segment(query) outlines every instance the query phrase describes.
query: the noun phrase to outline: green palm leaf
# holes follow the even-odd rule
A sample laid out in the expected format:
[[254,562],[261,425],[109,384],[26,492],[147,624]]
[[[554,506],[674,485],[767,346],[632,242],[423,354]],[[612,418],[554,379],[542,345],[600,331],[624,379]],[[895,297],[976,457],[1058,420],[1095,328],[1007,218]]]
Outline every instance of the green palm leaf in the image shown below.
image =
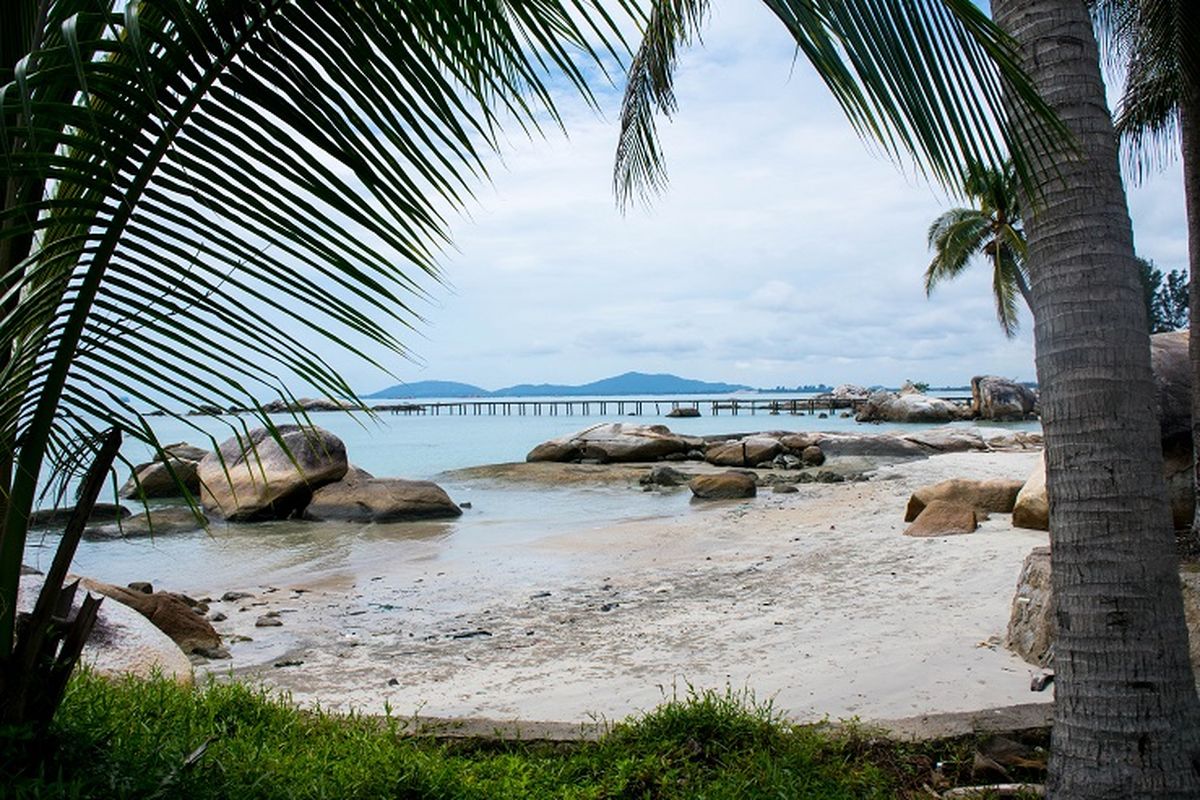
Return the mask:
[[[875,0],[763,0],[793,36],[798,49],[824,81],[856,132],[864,139],[879,143],[892,158],[910,158],[917,168],[951,191],[959,191],[961,176],[973,162],[999,168],[1009,153],[1022,183],[1031,187],[1031,158],[1040,163],[1070,137],[1034,91],[1016,63],[1009,39],[968,0],[909,0],[900,4]],[[674,113],[673,71],[678,49],[697,38],[708,7],[707,0],[656,0],[642,43],[632,63],[622,111],[622,130],[617,150],[613,184],[623,205],[656,192],[666,184],[665,163],[655,130],[655,115]],[[1010,115],[1001,96],[1006,91],[1020,111]]]
[[[76,464],[79,439],[113,423],[153,443],[149,427],[135,408],[255,404],[263,393],[291,399],[285,384],[298,377],[329,396],[352,397],[352,390],[317,350],[321,341],[385,368],[370,352],[406,355],[401,336],[420,320],[410,301],[439,277],[436,255],[449,240],[445,215],[468,198],[506,121],[532,132],[560,122],[551,100],[550,81],[564,82],[590,99],[584,64],[603,65],[622,45],[617,22],[594,0],[566,2],[503,0],[398,3],[387,0],[165,0],[91,3],[57,3],[32,56],[14,67],[0,88],[0,130],[6,173],[33,190],[3,207],[0,280],[6,313],[0,324],[3,458],[15,467],[0,539],[0,607],[11,609],[28,516],[44,457]],[[0,653],[12,645],[11,613],[0,614]]]

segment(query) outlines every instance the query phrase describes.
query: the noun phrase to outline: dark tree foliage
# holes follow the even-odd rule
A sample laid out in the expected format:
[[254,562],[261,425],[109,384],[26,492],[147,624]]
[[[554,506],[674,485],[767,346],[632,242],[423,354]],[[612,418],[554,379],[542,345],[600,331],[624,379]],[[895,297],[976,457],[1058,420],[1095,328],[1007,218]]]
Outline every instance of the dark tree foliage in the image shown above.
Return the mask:
[[1175,269],[1165,274],[1147,259],[1139,258],[1138,261],[1149,330],[1153,334],[1173,331],[1188,327],[1189,295],[1188,272]]

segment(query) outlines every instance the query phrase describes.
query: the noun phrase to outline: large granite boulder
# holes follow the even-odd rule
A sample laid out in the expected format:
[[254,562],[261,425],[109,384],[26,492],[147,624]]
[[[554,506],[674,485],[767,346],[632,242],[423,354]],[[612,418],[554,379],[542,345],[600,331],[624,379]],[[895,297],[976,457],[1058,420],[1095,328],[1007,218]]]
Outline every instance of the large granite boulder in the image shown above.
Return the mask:
[[1017,527],[1040,530],[1049,530],[1049,512],[1046,485],[1045,458],[1043,457],[1034,468],[1016,497],[1013,510],[1013,524]]
[[286,518],[306,508],[315,489],[341,479],[348,469],[345,447],[339,438],[321,428],[286,425],[276,427],[283,446],[263,427],[223,442],[217,453],[211,453],[200,463],[201,497],[205,510],[231,521],[249,521]]
[[182,495],[180,484],[194,496],[200,492],[200,482],[198,474],[199,463],[208,455],[209,451],[182,442],[163,446],[165,456],[135,466],[130,477],[119,491],[120,497],[137,499],[144,498],[176,497]]
[[[1189,452],[1164,455],[1164,479],[1166,483],[1173,525],[1176,530],[1186,529],[1191,525],[1194,511],[1194,483],[1191,470],[1192,458]],[[1044,457],[1033,470],[1018,494],[1013,509],[1013,526],[1041,530],[1049,530],[1049,514]]]
[[931,397],[916,391],[908,391],[897,393],[880,391],[872,393],[856,414],[856,420],[860,422],[942,423],[965,418],[967,412],[964,408],[943,399]]
[[220,651],[222,647],[221,638],[209,623],[184,596],[162,591],[146,593],[82,577],[80,587],[94,594],[102,595],[136,610],[164,633],[185,653],[197,652],[203,654]]
[[699,475],[691,479],[688,485],[696,498],[703,499],[740,499],[754,497],[757,491],[756,481],[754,477],[742,472],[731,471],[722,473]]
[[[1053,666],[1054,646],[1057,630],[1051,579],[1051,547],[1036,547],[1026,558],[1022,568],[1012,606],[1005,645],[1027,662],[1045,668]],[[1180,574],[1186,625],[1188,630],[1190,659],[1194,669],[1200,669],[1200,573],[1184,569]]]
[[[1151,358],[1157,397],[1161,436],[1165,451],[1190,448],[1191,438],[1191,368],[1189,359],[1188,330],[1151,335]],[[1179,447],[1186,443],[1187,448]]]
[[88,526],[83,533],[83,538],[95,541],[151,537],[200,530],[207,526],[207,518],[202,516],[198,517],[192,509],[187,507],[168,507],[160,508],[144,509],[119,522]]
[[1010,513],[1025,482],[1001,479],[980,481],[956,478],[920,488],[910,496],[904,518],[907,523],[915,520],[932,502],[943,501],[985,512]]
[[534,448],[526,457],[527,462],[546,461],[564,462],[582,460],[594,460],[602,463],[625,462],[650,462],[674,454],[682,454],[703,446],[703,439],[676,435],[663,425],[634,425],[623,423],[601,423],[574,434],[545,442]]
[[318,521],[393,522],[456,517],[463,513],[442,488],[433,482],[408,480],[395,478],[375,478],[365,471],[357,468],[351,468],[342,480],[324,486],[314,492],[311,500],[304,512],[305,519]]
[[977,529],[978,515],[973,507],[948,500],[936,499],[929,503],[904,531],[904,535],[915,537],[933,537],[973,533]]
[[753,466],[769,461],[782,452],[783,446],[778,438],[758,435],[735,440],[712,443],[705,449],[705,460],[714,465],[738,467]]
[[[98,675],[115,678],[130,675],[146,680],[157,674],[188,686],[193,682],[193,666],[179,646],[141,614],[124,604],[106,599],[100,606],[96,623],[83,650],[81,660]],[[39,574],[21,577],[18,592],[18,611],[31,612],[43,581]],[[72,614],[77,613],[85,593],[82,586],[74,598]]]
[[1053,643],[1056,631],[1052,596],[1050,547],[1035,547],[1024,562],[1017,585],[1007,631],[1006,646],[1026,661],[1042,667],[1049,666],[1053,656]]
[[1026,419],[1035,411],[1037,396],[1033,390],[1024,385],[1002,377],[988,375],[972,377],[971,382],[972,397],[971,404],[971,414],[976,418],[995,421],[1009,421]]

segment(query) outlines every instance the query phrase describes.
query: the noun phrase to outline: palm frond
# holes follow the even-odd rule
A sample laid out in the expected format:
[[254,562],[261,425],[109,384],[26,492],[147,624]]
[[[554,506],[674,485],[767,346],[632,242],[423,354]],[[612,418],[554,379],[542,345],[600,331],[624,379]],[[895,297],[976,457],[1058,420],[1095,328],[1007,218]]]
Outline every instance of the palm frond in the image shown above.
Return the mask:
[[[298,378],[330,397],[352,397],[354,393],[320,351],[329,345],[386,369],[374,352],[404,358],[403,333],[421,321],[413,304],[440,275],[436,258],[449,239],[446,214],[469,198],[506,123],[530,132],[561,123],[551,98],[551,83],[564,83],[591,100],[585,66],[621,52],[620,25],[598,0],[506,0],[396,3],[391,0],[216,1],[146,0],[134,3],[89,0],[86,12],[61,20],[0,88],[0,136],[6,174],[50,190],[4,206],[0,246],[24,236],[35,243],[29,254],[0,268],[0,294],[10,306],[0,323],[0,346],[11,358],[0,365],[0,420],[8,422],[3,457],[17,460],[0,542],[0,607],[15,593],[15,571],[43,458],[58,453],[66,463],[72,435],[114,423],[136,436],[152,436],[136,408],[175,408],[213,404],[257,407],[258,395],[289,397],[286,382]],[[11,640],[11,627],[0,627],[0,646]],[[634,14],[632,3],[621,1],[621,14]]]
[[930,226],[927,237],[928,244],[935,254],[924,275],[924,284],[927,295],[931,294],[938,283],[955,278],[968,266],[972,258],[981,253],[990,240],[991,219],[979,209],[954,208],[939,216]]
[[[870,0],[763,0],[793,36],[798,48],[828,87],[855,131],[864,139],[879,143],[893,159],[910,159],[915,167],[954,193],[960,191],[959,178],[972,162],[999,167],[1010,154],[1021,182],[1033,190],[1031,167],[1068,143],[1069,134],[1036,93],[1017,64],[1010,40],[970,0],[913,0],[901,4]],[[678,48],[697,37],[707,0],[659,0],[654,3],[650,24],[629,72],[614,177],[620,204],[661,189],[666,176],[654,126],[655,112],[670,117],[676,108],[671,79]],[[1008,114],[1002,94],[1015,98],[1018,113]]]

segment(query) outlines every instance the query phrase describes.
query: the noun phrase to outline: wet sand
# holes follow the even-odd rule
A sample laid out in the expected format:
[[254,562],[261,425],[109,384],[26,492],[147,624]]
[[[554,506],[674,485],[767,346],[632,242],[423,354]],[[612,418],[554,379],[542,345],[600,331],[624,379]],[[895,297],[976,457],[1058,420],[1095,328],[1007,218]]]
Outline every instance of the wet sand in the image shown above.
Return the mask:
[[[211,606],[228,617],[215,625],[228,642],[234,659],[208,662],[199,671],[261,680],[303,704],[373,713],[572,722],[618,718],[653,706],[688,687],[749,689],[796,721],[851,718],[878,720],[1050,700],[1029,690],[1031,668],[1001,646],[1021,562],[1031,548],[1048,542],[1046,533],[1012,528],[1009,515],[994,515],[974,534],[926,540],[904,537],[903,506],[914,488],[951,477],[1024,479],[1038,458],[1037,452],[977,452],[936,456],[881,468],[866,482],[799,485],[797,494],[760,493],[754,500],[688,505],[680,495],[663,498],[665,516],[576,526],[539,536],[537,532],[477,551],[398,550],[396,557],[308,581],[271,587],[241,586],[254,596]],[[255,627],[256,619],[276,611],[279,627]]]

